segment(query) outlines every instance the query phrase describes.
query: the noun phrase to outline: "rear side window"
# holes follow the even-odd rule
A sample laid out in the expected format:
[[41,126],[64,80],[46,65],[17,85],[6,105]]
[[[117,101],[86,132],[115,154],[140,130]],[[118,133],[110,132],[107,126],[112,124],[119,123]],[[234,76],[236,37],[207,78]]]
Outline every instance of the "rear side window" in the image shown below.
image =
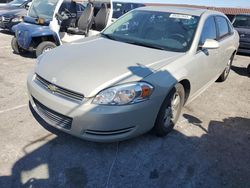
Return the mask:
[[231,33],[229,29],[229,26],[227,21],[224,17],[220,16],[217,16],[216,19],[217,24],[219,33],[219,38],[222,38],[226,36]]
[[207,39],[212,39],[216,40],[217,36],[216,30],[216,26],[215,22],[214,17],[213,18],[212,16],[208,18],[205,23],[202,31],[200,42],[201,45],[203,45]]

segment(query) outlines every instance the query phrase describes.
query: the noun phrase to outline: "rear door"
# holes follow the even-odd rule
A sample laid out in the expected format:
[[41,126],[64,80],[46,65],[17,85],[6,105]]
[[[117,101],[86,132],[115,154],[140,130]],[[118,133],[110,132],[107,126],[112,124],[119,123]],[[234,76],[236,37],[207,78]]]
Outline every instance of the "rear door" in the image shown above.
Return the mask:
[[217,75],[219,75],[222,73],[230,59],[234,51],[234,41],[232,40],[233,34],[233,30],[230,25],[228,20],[225,17],[221,16],[216,16],[216,23],[218,34],[218,36],[217,41],[218,41],[220,45],[219,52],[218,62],[216,66]]

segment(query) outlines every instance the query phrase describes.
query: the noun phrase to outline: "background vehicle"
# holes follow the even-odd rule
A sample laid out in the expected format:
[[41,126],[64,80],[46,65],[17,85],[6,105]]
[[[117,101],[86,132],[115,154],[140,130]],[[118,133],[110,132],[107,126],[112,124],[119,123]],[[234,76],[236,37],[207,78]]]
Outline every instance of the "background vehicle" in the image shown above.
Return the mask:
[[27,0],[20,6],[6,10],[0,10],[0,28],[5,29],[6,29],[12,32],[12,27],[17,24],[24,20],[23,19],[23,18],[26,14],[27,16],[27,11],[31,3],[31,0]]
[[114,1],[113,4],[113,19],[117,19],[123,15],[124,14],[134,9],[145,6],[145,4],[139,3],[126,2],[122,2]]
[[61,130],[84,139],[95,141],[114,141],[127,139],[144,133],[154,128],[157,135],[164,136],[172,130],[180,115],[183,105],[191,101],[198,96],[217,80],[226,81],[232,63],[239,44],[239,37],[227,17],[219,12],[203,9],[164,7],[144,7],[129,12],[120,18],[98,35],[69,44],[58,47],[38,58],[38,64],[35,69],[30,75],[27,82],[31,105],[38,115],[51,125]]
[[8,9],[15,8],[20,6],[25,2],[28,0],[12,0],[14,1],[10,1],[9,3],[4,3],[0,4],[0,10],[3,9]]
[[0,4],[7,3],[11,2],[11,0],[0,0]]
[[[38,56],[44,52],[62,44],[64,42],[71,42],[87,36],[95,35],[111,23],[112,13],[112,0],[106,0],[94,1],[94,4],[90,3],[84,8],[81,4],[81,6],[73,1],[69,0],[47,0],[50,2],[46,2],[38,0],[34,0],[28,12],[28,16],[24,17],[24,23],[21,23],[14,27],[13,28],[16,34],[12,41],[12,48],[16,53],[20,53],[28,51],[36,51],[36,55]],[[100,5],[102,6],[95,6]]]
[[240,45],[238,51],[238,52],[245,53],[250,53],[250,14],[241,14],[236,16],[233,22],[233,25],[238,32],[240,37]]

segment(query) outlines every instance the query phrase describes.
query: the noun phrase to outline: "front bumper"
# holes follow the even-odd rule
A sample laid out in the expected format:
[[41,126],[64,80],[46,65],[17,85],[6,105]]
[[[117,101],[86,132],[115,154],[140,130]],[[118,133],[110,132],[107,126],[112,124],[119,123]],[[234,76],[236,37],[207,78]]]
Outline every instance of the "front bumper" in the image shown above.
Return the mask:
[[8,31],[13,32],[12,27],[17,24],[18,24],[18,22],[16,23],[10,22],[6,22],[0,21],[0,28],[3,29],[10,30]]
[[[125,140],[142,134],[150,130],[153,126],[160,106],[157,102],[150,100],[137,104],[122,106],[111,106],[95,105],[91,103],[92,99],[85,99],[79,103],[72,101],[66,99],[55,95],[44,88],[43,88],[33,81],[33,75],[30,75],[28,79],[28,88],[31,106],[42,119],[50,125],[65,132],[86,140],[100,142],[111,142]],[[57,121],[56,122],[51,119],[48,114]],[[40,110],[42,105],[42,111]]]

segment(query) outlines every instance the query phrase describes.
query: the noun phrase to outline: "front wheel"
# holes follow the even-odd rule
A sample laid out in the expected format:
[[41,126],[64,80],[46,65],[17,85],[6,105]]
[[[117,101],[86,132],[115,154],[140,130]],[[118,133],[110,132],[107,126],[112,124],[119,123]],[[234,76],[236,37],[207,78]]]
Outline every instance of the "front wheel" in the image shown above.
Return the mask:
[[229,59],[225,69],[224,70],[220,76],[217,80],[217,82],[224,82],[227,78],[231,69],[231,66],[233,62],[234,58],[234,54],[233,54],[230,59]]
[[183,88],[182,84],[179,83],[174,86],[174,87],[169,93],[162,104],[155,123],[154,129],[157,136],[164,136],[168,134],[168,133],[172,131],[174,126],[178,120],[181,113],[182,108],[184,104],[185,95],[184,86]]
[[41,43],[37,46],[36,50],[36,54],[37,58],[39,56],[45,52],[49,51],[57,46],[54,42],[46,41]]
[[14,52],[14,53],[19,54],[23,54],[27,52],[27,51],[23,49],[18,45],[16,37],[13,37],[11,41],[11,46]]

